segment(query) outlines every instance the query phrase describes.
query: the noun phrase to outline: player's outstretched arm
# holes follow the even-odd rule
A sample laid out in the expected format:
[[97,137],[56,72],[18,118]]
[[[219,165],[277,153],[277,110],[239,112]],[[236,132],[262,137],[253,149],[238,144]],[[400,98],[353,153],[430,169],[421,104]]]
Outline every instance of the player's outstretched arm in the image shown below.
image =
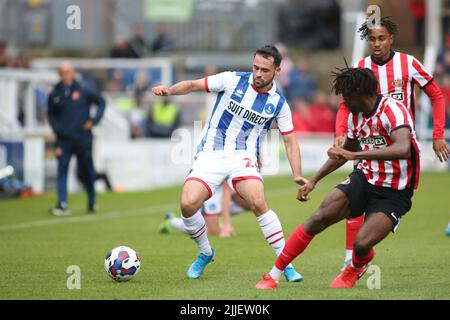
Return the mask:
[[161,86],[157,86],[152,88],[152,92],[156,95],[161,96],[182,95],[197,91],[205,91],[205,81],[202,77],[202,79],[192,80],[187,80],[179,82],[170,87]]
[[309,200],[308,196],[310,192],[314,189],[316,184],[323,178],[329,174],[333,172],[339,168],[347,162],[347,160],[341,157],[336,157],[330,150],[336,149],[340,149],[351,153],[359,149],[359,144],[357,140],[351,140],[347,138],[344,143],[343,147],[333,147],[328,150],[328,156],[330,157],[314,176],[299,190],[297,198],[298,200],[303,202]]
[[302,176],[301,161],[300,149],[296,138],[294,133],[283,135],[284,143],[287,155],[291,168],[293,176],[295,182],[300,185],[304,185],[308,180]]

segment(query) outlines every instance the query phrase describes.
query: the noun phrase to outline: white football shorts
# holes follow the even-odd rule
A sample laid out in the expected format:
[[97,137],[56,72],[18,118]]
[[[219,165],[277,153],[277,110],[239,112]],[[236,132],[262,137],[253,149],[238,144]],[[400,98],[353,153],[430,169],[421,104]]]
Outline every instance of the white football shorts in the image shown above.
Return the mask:
[[231,180],[232,189],[237,193],[236,186],[237,182],[250,179],[256,179],[263,182],[255,155],[249,153],[245,151],[227,152],[220,150],[221,151],[205,152],[201,152],[197,154],[192,168],[185,179],[185,182],[191,180],[195,180],[202,183],[205,186],[209,193],[210,199],[212,196],[221,185],[224,180],[228,178]]
[[[203,215],[210,216],[215,215],[219,215],[222,213],[223,195],[223,191],[224,187],[222,183],[217,189],[215,193],[207,200],[204,203],[201,210]],[[242,212],[246,210],[240,206],[235,202],[231,198],[230,211],[230,215],[234,215]],[[232,189],[232,184],[231,179],[227,179],[228,184]],[[235,191],[232,192],[235,193]]]

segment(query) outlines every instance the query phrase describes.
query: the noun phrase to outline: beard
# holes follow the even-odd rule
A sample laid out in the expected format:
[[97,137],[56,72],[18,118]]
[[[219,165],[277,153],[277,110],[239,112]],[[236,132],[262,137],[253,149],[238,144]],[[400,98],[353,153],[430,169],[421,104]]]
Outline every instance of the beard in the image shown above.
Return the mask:
[[257,85],[256,83],[254,78],[253,80],[253,85],[258,89],[259,89],[263,88],[271,84],[274,79],[275,76],[274,75],[271,79],[266,82],[261,83],[263,84]]

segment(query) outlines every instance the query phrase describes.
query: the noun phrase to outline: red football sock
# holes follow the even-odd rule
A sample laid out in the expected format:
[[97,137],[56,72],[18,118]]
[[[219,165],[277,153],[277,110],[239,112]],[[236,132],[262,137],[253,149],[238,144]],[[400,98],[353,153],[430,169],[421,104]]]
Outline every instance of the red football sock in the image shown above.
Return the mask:
[[286,243],[281,253],[275,262],[275,266],[280,270],[284,270],[288,264],[297,257],[301,253],[305,250],[314,236],[312,236],[305,232],[301,224],[293,233],[289,238]]
[[348,250],[352,250],[353,246],[356,236],[364,221],[364,215],[355,218],[349,219],[346,220],[346,249]]
[[361,268],[368,264],[374,257],[375,253],[374,249],[372,248],[369,253],[369,254],[363,257],[358,257],[356,256],[354,250],[353,252],[352,259],[352,263],[355,268]]

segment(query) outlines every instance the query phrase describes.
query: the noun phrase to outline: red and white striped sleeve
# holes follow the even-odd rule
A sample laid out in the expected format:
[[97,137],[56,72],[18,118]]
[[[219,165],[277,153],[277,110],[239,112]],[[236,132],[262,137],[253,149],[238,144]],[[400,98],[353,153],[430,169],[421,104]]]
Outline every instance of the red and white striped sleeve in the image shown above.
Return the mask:
[[430,82],[433,78],[432,76],[416,58],[412,56],[409,56],[409,73],[411,77],[411,78],[414,82],[416,84],[421,88],[422,88]]

